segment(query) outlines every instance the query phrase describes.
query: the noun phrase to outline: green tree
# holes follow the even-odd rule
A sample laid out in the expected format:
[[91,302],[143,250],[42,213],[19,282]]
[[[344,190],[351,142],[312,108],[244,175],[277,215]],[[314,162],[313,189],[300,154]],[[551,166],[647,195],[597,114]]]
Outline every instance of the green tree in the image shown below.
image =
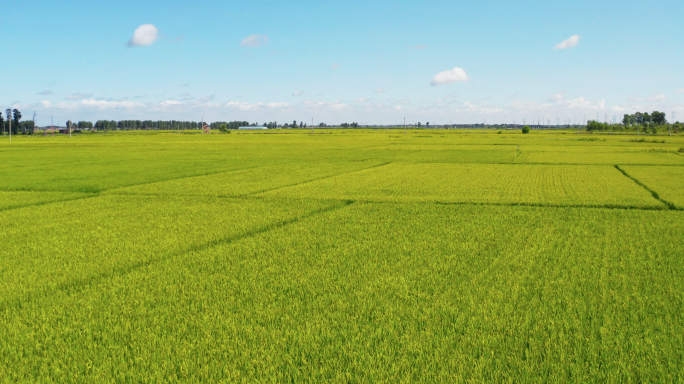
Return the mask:
[[651,119],[653,123],[660,126],[661,125],[665,125],[667,122],[666,118],[666,114],[663,112],[653,111],[651,115]]
[[20,120],[22,116],[21,112],[17,109],[13,109],[12,114],[13,112],[13,116],[12,121],[13,121],[11,129],[12,129],[12,133],[13,135],[17,135],[19,131],[20,125]]
[[530,127],[526,125],[524,127],[523,125],[522,132],[524,134],[528,134],[530,131]]

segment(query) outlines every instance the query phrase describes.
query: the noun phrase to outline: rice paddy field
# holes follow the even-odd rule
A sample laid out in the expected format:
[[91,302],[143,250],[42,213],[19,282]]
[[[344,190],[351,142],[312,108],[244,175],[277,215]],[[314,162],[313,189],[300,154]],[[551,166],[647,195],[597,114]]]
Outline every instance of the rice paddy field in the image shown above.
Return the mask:
[[0,382],[679,382],[684,381],[684,158],[684,138],[676,136],[638,142],[627,136],[580,135],[568,132],[494,133],[430,130],[411,131],[359,130],[276,131],[229,134],[86,134],[69,137],[18,137],[0,140]]

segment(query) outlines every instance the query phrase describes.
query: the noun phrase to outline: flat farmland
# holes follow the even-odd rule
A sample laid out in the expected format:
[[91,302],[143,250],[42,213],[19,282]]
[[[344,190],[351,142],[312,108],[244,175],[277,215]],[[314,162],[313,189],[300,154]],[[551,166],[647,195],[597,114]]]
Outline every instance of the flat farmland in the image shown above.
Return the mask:
[[325,198],[388,201],[424,201],[460,203],[517,204],[580,206],[610,206],[664,208],[661,202],[657,201],[645,190],[619,172],[614,166],[530,165],[526,166],[510,165],[430,163],[420,164],[393,164],[373,168],[275,190],[262,194],[269,197],[306,198],[320,199]]
[[284,382],[530,382],[680,382],[684,378],[684,232],[684,157],[679,152],[684,140],[677,136],[635,142],[636,137],[537,132],[529,134],[442,130],[315,130],[275,130],[264,133],[200,134],[87,134],[68,137],[17,137],[0,144],[0,378],[7,382]]

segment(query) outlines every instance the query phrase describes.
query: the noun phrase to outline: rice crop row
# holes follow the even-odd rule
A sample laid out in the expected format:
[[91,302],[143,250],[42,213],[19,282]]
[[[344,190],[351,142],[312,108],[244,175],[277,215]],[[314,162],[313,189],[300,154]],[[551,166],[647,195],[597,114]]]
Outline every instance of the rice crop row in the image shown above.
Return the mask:
[[596,164],[600,165],[605,164],[631,164],[684,165],[684,158],[675,154],[674,152],[670,153],[649,152],[645,151],[639,152],[565,152],[561,151],[555,152],[523,152],[522,155],[516,159],[516,163],[541,164],[574,164],[585,165]]
[[432,201],[456,203],[472,203],[609,206],[652,208],[667,208],[649,193],[611,166],[494,165],[490,164],[445,164],[392,164],[280,189],[264,193],[264,197],[319,199],[355,199],[375,201]]
[[172,254],[203,246],[222,239],[237,237],[333,206],[330,202],[304,201],[283,202],[253,201],[249,203],[225,199],[142,196],[103,196],[84,200],[57,203],[25,209],[0,212],[0,221],[3,225],[0,240],[0,309],[39,292],[50,291],[143,264]]
[[93,196],[93,194],[70,192],[46,192],[24,191],[0,191],[0,211],[28,206],[60,201],[78,199]]
[[11,381],[67,382],[72,381],[136,382],[141,381],[272,381],[453,382],[470,381],[509,382],[549,381],[556,382],[624,382],[636,379],[646,382],[676,382],[684,379],[680,368],[684,360],[684,322],[680,312],[684,305],[683,212],[487,206],[443,206],[431,204],[358,204],[313,216],[301,221],[205,249],[185,253],[112,277],[79,291],[59,290],[49,297],[38,298],[0,316],[0,376]]
[[684,167],[670,167],[648,166],[622,166],[621,168],[631,176],[643,183],[658,194],[660,198],[670,203],[672,203],[680,209],[684,209]]
[[118,194],[179,195],[230,196],[240,196],[303,183],[380,165],[376,160],[354,162],[334,162],[294,163],[278,164],[210,175],[178,179],[111,190],[110,193]]

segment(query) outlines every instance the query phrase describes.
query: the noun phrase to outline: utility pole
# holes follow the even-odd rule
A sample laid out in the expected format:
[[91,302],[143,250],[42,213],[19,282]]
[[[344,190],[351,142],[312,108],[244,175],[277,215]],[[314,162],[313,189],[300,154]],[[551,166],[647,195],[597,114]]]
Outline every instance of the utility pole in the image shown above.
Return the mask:
[[68,127],[69,131],[70,139],[72,138],[72,132],[71,127],[72,123],[70,119],[69,119],[68,123]]
[[311,119],[311,133],[314,134],[314,130],[313,117]]
[[406,125],[405,118],[404,116],[404,121],[405,135],[407,134]]

